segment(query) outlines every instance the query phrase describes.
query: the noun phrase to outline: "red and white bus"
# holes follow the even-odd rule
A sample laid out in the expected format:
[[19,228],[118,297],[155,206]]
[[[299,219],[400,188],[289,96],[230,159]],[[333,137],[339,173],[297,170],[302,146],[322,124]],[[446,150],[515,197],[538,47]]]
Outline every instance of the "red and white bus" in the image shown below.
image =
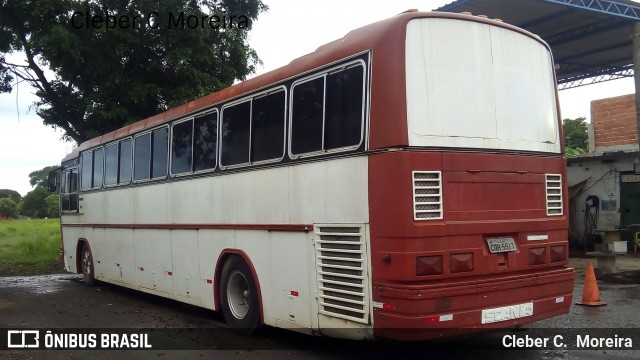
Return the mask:
[[549,47],[537,36],[499,21],[462,14],[409,12],[354,30],[283,67],[86,142],[62,160],[61,217],[66,271],[83,273],[87,284],[100,280],[222,312],[230,326],[248,333],[262,325],[294,329],[307,333],[365,339],[380,338],[415,340],[442,336],[459,329],[477,330],[512,327],[569,312],[575,272],[568,267],[566,175],[553,62]]

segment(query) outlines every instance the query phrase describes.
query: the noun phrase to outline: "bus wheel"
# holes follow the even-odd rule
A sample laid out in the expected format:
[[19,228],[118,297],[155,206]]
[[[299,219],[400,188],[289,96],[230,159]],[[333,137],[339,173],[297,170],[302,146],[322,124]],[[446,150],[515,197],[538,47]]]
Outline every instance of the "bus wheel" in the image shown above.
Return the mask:
[[228,325],[236,332],[247,335],[253,334],[260,327],[260,318],[257,288],[248,265],[239,257],[233,255],[225,264],[222,270],[220,288],[222,311]]
[[81,255],[81,262],[82,268],[83,280],[87,285],[92,286],[95,284],[94,265],[91,251],[88,245],[84,244],[82,248]]

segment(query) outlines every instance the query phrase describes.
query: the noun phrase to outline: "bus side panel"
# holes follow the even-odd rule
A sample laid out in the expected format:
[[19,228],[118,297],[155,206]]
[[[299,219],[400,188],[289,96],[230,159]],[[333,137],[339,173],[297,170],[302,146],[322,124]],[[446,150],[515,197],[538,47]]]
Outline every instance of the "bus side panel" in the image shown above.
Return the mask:
[[171,251],[173,287],[174,295],[183,299],[182,300],[191,303],[197,301],[200,296],[200,284],[201,280],[199,263],[193,260],[198,252],[198,230],[171,230]]
[[133,230],[129,229],[104,229],[105,233],[104,244],[100,245],[99,249],[93,250],[95,257],[100,256],[102,260],[102,264],[105,268],[105,272],[111,275],[107,278],[117,282],[130,283],[134,283],[134,279],[136,275],[134,251]]
[[369,223],[368,192],[368,157],[361,156],[335,160],[315,162],[307,164],[289,167],[289,184],[288,188],[289,218],[290,223],[295,224],[330,223]]
[[215,275],[216,263],[221,253],[225,249],[230,249],[235,248],[235,230],[212,230],[202,229],[198,231],[198,254],[193,256],[192,261],[199,258],[200,274],[201,279],[200,284],[200,306],[214,310],[221,310],[216,308],[216,303],[214,298],[215,288],[220,285],[215,282]]
[[169,294],[173,294],[173,284],[170,235],[169,231],[164,230],[146,229],[134,229],[134,243],[136,274],[136,285],[149,289]]
[[[77,273],[81,271],[81,268],[78,268],[76,263],[77,257],[76,251],[77,249],[78,240],[82,238],[86,239],[88,234],[91,235],[91,229],[87,228],[66,227],[62,227],[63,242],[65,265],[66,271],[73,273]],[[86,233],[90,232],[89,234]]]
[[272,318],[278,327],[290,328],[303,327],[310,328],[312,324],[311,319],[311,310],[310,305],[315,299],[313,282],[309,281],[310,272],[314,269],[314,262],[309,264],[307,255],[311,250],[311,238],[307,233],[295,232],[270,232],[268,236],[271,244],[268,259],[269,269],[268,282],[263,284],[263,289],[267,287],[272,290],[270,302],[274,305],[268,307],[271,311],[265,311],[265,319]]

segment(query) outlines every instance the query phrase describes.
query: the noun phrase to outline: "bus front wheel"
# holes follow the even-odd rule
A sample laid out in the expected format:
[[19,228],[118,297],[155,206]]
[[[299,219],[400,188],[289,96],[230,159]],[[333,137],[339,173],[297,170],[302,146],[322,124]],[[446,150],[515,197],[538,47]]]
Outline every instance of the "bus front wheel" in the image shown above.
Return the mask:
[[234,256],[225,263],[222,270],[220,288],[222,311],[228,325],[235,331],[239,333],[249,335],[254,333],[260,327],[260,318],[257,288],[249,267],[241,258]]
[[89,286],[93,286],[95,283],[94,265],[91,251],[89,246],[85,243],[82,247],[81,254],[81,265],[83,277],[83,281]]

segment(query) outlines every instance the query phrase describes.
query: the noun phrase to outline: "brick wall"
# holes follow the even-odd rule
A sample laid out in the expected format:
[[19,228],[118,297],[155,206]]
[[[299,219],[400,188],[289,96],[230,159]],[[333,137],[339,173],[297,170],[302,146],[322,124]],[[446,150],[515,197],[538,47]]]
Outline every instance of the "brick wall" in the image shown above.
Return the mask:
[[635,94],[627,95],[591,101],[591,121],[594,126],[595,144],[596,148],[623,145],[637,144],[636,108],[635,105]]

